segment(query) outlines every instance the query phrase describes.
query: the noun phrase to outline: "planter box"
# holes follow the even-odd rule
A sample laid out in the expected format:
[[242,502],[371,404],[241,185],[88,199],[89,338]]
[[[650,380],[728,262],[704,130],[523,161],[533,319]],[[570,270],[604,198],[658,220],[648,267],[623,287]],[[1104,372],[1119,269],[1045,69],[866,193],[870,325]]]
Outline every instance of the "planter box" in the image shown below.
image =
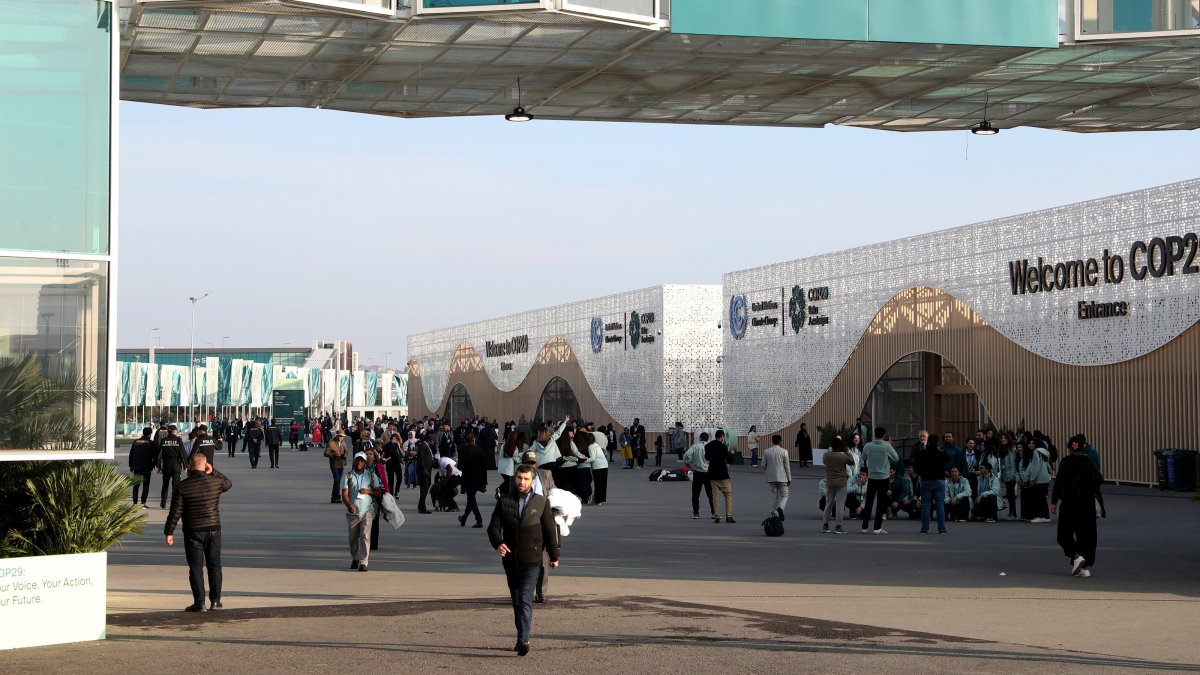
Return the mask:
[[0,649],[8,649],[105,639],[106,633],[106,590],[107,552],[96,553],[0,559],[0,623],[4,628],[0,633]]

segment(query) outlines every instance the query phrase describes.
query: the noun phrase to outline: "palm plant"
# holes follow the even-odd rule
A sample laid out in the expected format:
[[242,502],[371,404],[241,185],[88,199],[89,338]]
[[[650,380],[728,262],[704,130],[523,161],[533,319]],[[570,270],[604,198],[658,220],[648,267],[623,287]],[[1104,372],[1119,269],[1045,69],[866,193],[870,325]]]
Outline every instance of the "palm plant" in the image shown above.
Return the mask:
[[143,532],[145,517],[139,505],[128,503],[130,491],[138,479],[121,474],[115,465],[95,460],[76,461],[18,462],[0,465],[0,524],[5,529],[0,545],[0,557],[39,555],[55,555],[104,551],[118,544],[126,534]]
[[44,374],[40,363],[35,355],[29,354],[20,359],[0,358],[0,449],[46,449],[83,451],[95,448],[95,430],[78,419],[76,409],[79,404],[94,399],[96,395],[94,382],[86,379],[52,378]]

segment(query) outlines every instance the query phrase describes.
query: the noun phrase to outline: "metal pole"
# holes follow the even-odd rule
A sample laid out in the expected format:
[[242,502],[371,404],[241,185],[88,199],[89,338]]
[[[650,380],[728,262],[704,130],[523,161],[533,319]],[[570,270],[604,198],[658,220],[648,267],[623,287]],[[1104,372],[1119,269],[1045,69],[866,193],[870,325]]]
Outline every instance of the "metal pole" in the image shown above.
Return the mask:
[[207,291],[204,295],[197,297],[188,297],[192,305],[191,322],[191,333],[189,342],[190,346],[189,366],[190,380],[189,385],[190,389],[189,400],[189,419],[194,429],[195,425],[195,418],[196,400],[194,346],[194,335],[196,303],[211,294]]

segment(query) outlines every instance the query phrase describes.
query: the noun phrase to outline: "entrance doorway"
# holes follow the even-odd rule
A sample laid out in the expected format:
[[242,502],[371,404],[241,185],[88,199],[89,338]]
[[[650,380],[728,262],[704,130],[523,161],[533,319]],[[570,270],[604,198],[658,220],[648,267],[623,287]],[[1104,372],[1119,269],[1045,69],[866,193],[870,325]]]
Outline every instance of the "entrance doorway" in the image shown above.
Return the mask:
[[475,414],[472,401],[469,393],[465,386],[459,383],[451,390],[446,409],[446,417],[448,418],[452,428],[456,428],[463,420],[469,420],[474,418]]
[[925,429],[940,436],[947,432],[953,433],[959,446],[974,435],[975,430],[984,426],[987,415],[976,393],[964,376],[954,365],[937,354],[929,352],[917,352],[902,357],[881,376],[864,405],[862,416],[870,428],[884,426],[899,450],[907,449],[916,441],[919,431]]
[[562,377],[553,377],[544,389],[540,398],[535,416],[535,420],[547,421],[560,420],[567,415],[576,420],[580,419],[581,412],[577,399],[570,385]]

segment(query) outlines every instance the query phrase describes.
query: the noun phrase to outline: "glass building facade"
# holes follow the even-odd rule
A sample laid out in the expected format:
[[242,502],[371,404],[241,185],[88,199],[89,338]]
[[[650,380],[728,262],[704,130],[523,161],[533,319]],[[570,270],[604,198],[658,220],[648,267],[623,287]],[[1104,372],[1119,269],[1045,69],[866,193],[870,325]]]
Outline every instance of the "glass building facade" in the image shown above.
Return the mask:
[[114,222],[112,137],[115,126],[115,90],[112,71],[115,42],[112,2],[95,0],[5,0],[0,3],[0,43],[5,47],[0,77],[0,158],[0,286],[0,403],[0,459],[91,457],[111,452],[109,383],[112,358],[110,341]]
[[[235,359],[273,365],[299,367],[304,365],[311,351],[306,348],[282,348],[248,349],[243,348],[217,349],[195,349],[194,355],[197,360],[209,358]],[[188,349],[156,349],[154,353],[154,362],[161,365],[188,365],[189,356],[192,352]],[[137,349],[119,349],[116,356],[118,362],[149,362],[149,350]]]

